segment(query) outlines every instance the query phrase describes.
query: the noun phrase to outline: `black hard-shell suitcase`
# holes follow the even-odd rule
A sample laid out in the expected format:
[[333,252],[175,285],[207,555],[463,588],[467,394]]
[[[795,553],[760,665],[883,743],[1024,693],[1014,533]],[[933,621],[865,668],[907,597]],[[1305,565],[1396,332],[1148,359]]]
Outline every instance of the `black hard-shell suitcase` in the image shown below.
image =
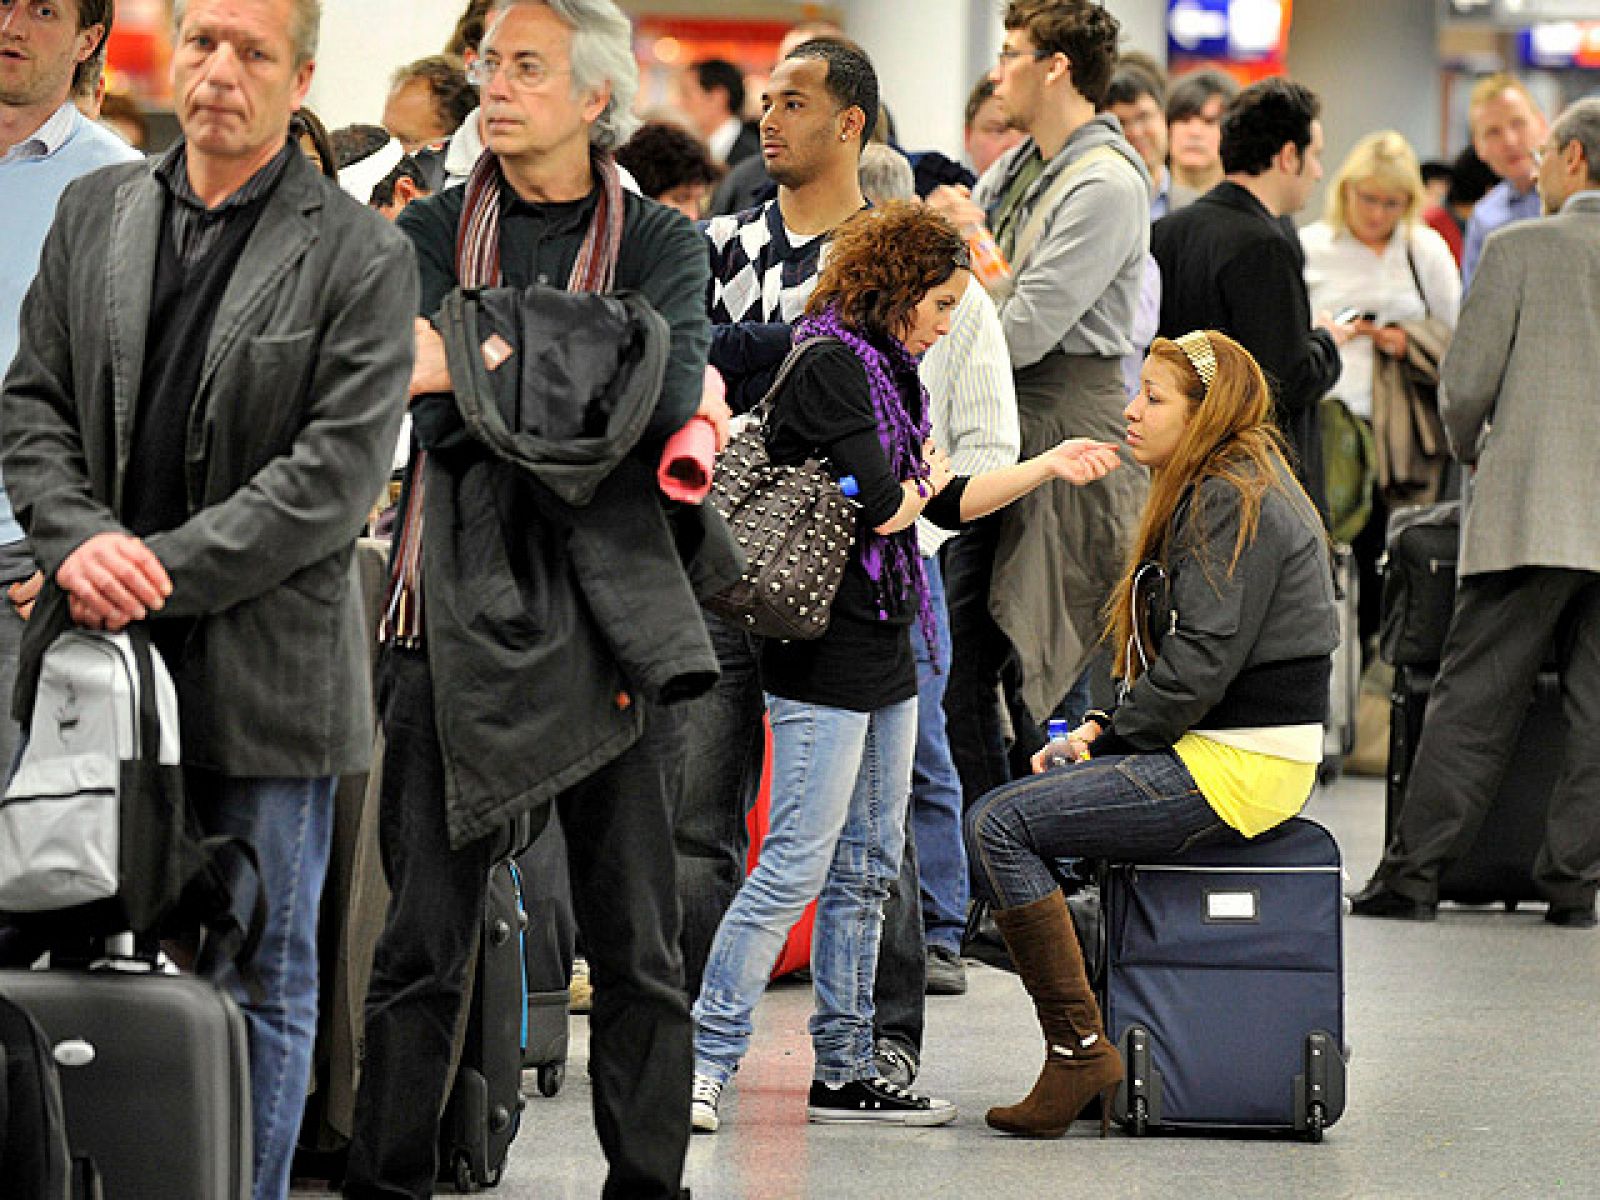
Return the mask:
[[72,1195],[72,1164],[57,1069],[50,1041],[29,1012],[0,993],[0,1176],[7,1200],[68,1200]]
[[1314,1142],[1341,1117],[1345,1105],[1341,861],[1334,837],[1315,822],[1294,818],[1246,843],[1231,841],[1204,844],[1164,861],[1112,865],[1102,874],[1104,974],[1101,1002],[1107,1030],[1123,1054],[1127,1075],[1113,1099],[1112,1117],[1136,1136],[1157,1128],[1291,1130]]
[[[1531,873],[1544,838],[1549,798],[1562,766],[1566,728],[1558,677],[1548,670],[1540,674],[1509,765],[1495,799],[1479,831],[1463,855],[1440,874],[1439,899],[1471,904],[1501,903],[1510,911],[1520,902],[1542,900]],[[1392,691],[1390,756],[1386,798],[1385,841],[1391,841],[1401,812],[1435,674],[1431,668],[1398,667]]]
[[520,869],[527,922],[524,943],[524,957],[527,985],[527,1018],[523,1058],[523,1067],[534,1071],[539,1094],[552,1097],[563,1087],[569,1044],[570,987],[575,949],[575,922],[571,899],[565,839],[559,821],[552,819],[516,860]]
[[109,1200],[249,1200],[253,1187],[247,1035],[243,1014],[230,998],[207,981],[192,976],[140,971],[37,970],[0,972],[0,992],[28,1011],[46,1032],[58,1063],[71,1154],[91,1160]]
[[498,1184],[510,1146],[519,1131],[523,1101],[520,1087],[523,1053],[527,1029],[527,1002],[524,945],[526,922],[520,871],[514,860],[503,860],[491,869],[489,890],[462,1056],[440,1125],[439,1161],[440,1179],[452,1182],[462,1194]]

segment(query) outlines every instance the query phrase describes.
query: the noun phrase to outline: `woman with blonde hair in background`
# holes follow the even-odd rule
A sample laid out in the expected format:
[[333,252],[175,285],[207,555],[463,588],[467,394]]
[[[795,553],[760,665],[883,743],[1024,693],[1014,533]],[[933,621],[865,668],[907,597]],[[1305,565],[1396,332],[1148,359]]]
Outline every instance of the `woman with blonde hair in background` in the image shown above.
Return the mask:
[[[1379,131],[1360,140],[1346,158],[1328,188],[1325,217],[1301,231],[1307,289],[1313,312],[1353,310],[1360,314],[1355,336],[1341,347],[1342,371],[1332,394],[1352,416],[1371,426],[1374,418],[1373,388],[1377,358],[1404,359],[1409,349],[1407,326],[1418,332],[1415,322],[1432,321],[1431,329],[1420,331],[1434,343],[1446,343],[1457,318],[1461,292],[1460,274],[1445,239],[1420,219],[1428,202],[1416,156],[1405,138],[1393,131]],[[1364,640],[1376,635],[1381,591],[1376,565],[1383,552],[1387,509],[1375,493],[1366,523],[1340,531],[1352,546],[1360,571],[1360,629]],[[1333,472],[1335,448],[1325,435],[1325,456]]]

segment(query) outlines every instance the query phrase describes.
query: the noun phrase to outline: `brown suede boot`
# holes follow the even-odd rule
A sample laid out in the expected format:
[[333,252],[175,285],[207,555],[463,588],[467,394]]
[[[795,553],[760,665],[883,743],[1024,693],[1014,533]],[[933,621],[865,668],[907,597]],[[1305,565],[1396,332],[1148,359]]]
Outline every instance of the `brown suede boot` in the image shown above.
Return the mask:
[[1046,1062],[1029,1096],[1016,1105],[989,1109],[986,1118],[988,1125],[1004,1132],[1041,1138],[1062,1136],[1094,1095],[1102,1095],[1102,1137],[1106,1131],[1112,1092],[1125,1075],[1120,1054],[1105,1035],[1098,1006],[1089,985],[1079,945],[1062,893],[1058,890],[1037,901],[1009,909],[996,909],[993,914],[1035,1008],[1046,1043]]

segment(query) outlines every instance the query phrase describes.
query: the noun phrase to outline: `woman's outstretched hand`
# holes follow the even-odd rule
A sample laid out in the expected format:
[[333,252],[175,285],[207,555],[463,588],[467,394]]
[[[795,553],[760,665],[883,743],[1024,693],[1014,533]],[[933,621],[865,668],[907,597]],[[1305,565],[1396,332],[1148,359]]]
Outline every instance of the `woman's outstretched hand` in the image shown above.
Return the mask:
[[1122,464],[1116,444],[1075,437],[1062,442],[1042,455],[1056,477],[1078,486],[1089,484],[1103,478]]

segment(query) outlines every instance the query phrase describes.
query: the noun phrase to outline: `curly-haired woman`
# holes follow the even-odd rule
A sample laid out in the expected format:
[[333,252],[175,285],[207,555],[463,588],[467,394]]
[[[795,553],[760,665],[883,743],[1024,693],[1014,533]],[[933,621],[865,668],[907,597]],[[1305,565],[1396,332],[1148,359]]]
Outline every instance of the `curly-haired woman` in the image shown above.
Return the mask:
[[[1140,391],[1126,408],[1127,442],[1135,459],[1153,472],[1133,558],[1108,607],[1108,637],[1117,649],[1122,700],[1113,713],[1094,712],[1062,743],[1052,742],[1034,758],[1035,775],[991,791],[967,815],[968,853],[1044,1030],[1047,1061],[1030,1095],[1018,1104],[988,1111],[988,1124],[1005,1132],[1040,1137],[1062,1136],[1093,1095],[1107,1093],[1124,1077],[1120,1054],[1106,1037],[1060,887],[1049,865],[1063,856],[1126,860],[1166,855],[1206,838],[1251,838],[1296,814],[1310,795],[1320,757],[1337,627],[1327,545],[1320,518],[1286,463],[1267,385],[1257,362],[1233,340],[1210,330],[1154,342],[1144,365]],[[1074,761],[1047,771],[1056,755]]]
[[719,1096],[748,1048],[755,1008],[788,931],[810,901],[819,899],[812,966],[816,1011],[810,1025],[816,1062],[807,1113],[813,1121],[866,1120],[912,1125],[941,1125],[956,1116],[950,1103],[919,1096],[880,1078],[873,1064],[872,995],[884,899],[899,870],[916,732],[916,679],[909,624],[930,621],[928,593],[912,526],[921,514],[950,527],[989,513],[1053,478],[1087,485],[1118,465],[1115,446],[1070,440],[1026,462],[975,477],[952,477],[943,454],[928,440],[927,398],[918,380],[917,358],[942,336],[970,278],[964,241],[948,221],[918,204],[896,203],[858,215],[835,232],[825,268],[796,332],[797,344],[827,339],[801,353],[768,419],[765,438],[774,461],[794,464],[816,455],[859,482],[857,540],[825,633],[815,641],[767,642],[760,659],[774,742],[771,824],[759,863],[743,884],[717,931],[695,1008],[694,1126],[708,1132],[717,1129]]

